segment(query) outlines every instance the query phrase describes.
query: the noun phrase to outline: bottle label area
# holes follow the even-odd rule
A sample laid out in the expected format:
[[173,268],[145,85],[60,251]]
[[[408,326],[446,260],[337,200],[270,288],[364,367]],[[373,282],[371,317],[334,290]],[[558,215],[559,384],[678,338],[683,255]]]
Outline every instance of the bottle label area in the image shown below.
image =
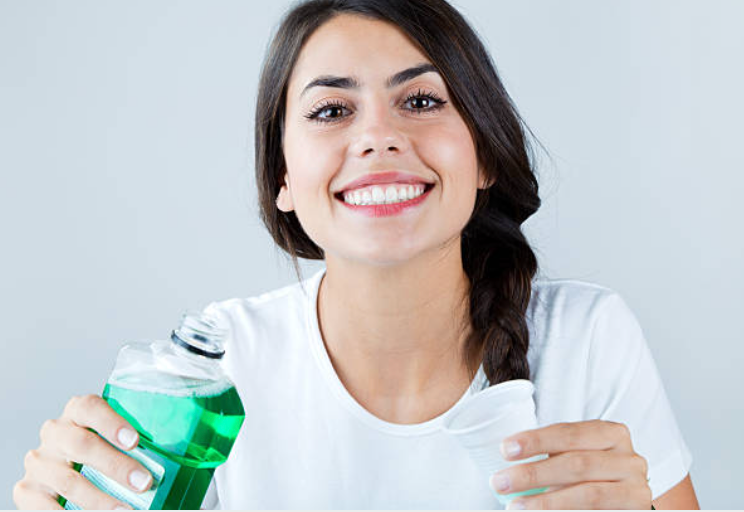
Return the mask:
[[[149,450],[138,447],[126,453],[147,468],[154,478],[150,489],[142,493],[137,493],[111,479],[89,466],[82,466],[80,473],[102,491],[129,505],[134,509],[145,510],[150,509],[153,502],[163,481],[165,473],[164,467],[148,455]],[[81,510],[78,506],[68,500],[65,504],[65,510]]]

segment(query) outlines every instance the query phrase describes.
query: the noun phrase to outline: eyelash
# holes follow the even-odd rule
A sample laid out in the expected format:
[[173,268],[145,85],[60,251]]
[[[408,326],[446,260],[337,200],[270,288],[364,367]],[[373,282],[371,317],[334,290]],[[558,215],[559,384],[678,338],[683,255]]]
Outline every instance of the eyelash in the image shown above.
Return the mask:
[[[417,93],[412,93],[402,102],[405,104],[414,99],[427,99],[435,104],[425,109],[413,109],[412,112],[418,115],[420,115],[441,109],[447,101],[442,99],[432,92],[423,93],[420,88]],[[348,109],[346,102],[333,100],[319,106],[315,109],[304,116],[311,121],[319,123],[331,123],[339,121],[344,117],[326,118],[318,117],[321,113],[331,108],[335,107],[344,109]]]

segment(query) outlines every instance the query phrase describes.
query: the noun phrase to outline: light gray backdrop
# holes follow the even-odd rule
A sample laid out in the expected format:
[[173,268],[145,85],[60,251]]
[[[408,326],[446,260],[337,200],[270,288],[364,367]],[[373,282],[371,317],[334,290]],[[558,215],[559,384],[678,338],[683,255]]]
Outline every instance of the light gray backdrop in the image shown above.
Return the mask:
[[[294,275],[258,221],[253,180],[253,111],[260,63],[270,35],[289,2],[209,1],[0,0],[0,315],[2,335],[0,507],[12,507],[11,486],[23,475],[23,454],[38,444],[38,429],[45,419],[58,416],[70,395],[101,391],[119,345],[136,339],[165,337],[184,309],[235,296],[250,296],[294,281]],[[539,255],[543,275],[588,280],[619,290],[641,321],[682,430],[695,458],[691,474],[703,508],[739,508],[744,504],[739,467],[744,457],[741,408],[743,337],[741,333],[744,244],[742,240],[744,161],[741,150],[744,82],[744,1],[530,1],[458,0],[457,4],[487,42],[506,86],[528,123],[553,154],[539,169],[544,206],[526,228]]]

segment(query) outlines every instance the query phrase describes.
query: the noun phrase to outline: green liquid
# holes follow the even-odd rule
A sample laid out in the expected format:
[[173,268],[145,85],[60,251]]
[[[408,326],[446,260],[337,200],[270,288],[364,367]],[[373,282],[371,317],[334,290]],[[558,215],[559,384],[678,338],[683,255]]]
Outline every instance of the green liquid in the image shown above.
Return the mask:
[[149,458],[163,468],[161,478],[154,478],[156,490],[149,509],[199,509],[209,486],[215,468],[226,461],[244,419],[244,410],[235,388],[227,383],[221,387],[212,387],[213,394],[203,388],[194,388],[194,392],[188,393],[189,378],[181,380],[185,386],[170,393],[143,390],[137,388],[158,377],[151,375],[136,376],[141,383],[128,381],[125,387],[115,384],[106,384],[102,396],[117,413],[126,419],[140,434],[139,446]]

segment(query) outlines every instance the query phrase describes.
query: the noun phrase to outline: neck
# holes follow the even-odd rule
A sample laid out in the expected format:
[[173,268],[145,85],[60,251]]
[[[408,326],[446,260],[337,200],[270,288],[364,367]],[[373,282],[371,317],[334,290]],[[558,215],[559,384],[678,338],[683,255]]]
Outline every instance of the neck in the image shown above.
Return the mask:
[[426,256],[395,266],[372,266],[326,255],[326,273],[321,283],[318,298],[319,321],[325,344],[337,373],[348,390],[362,403],[366,400],[402,404],[421,403],[421,398],[436,396],[448,403],[460,397],[470,383],[472,370],[466,368],[462,355],[463,344],[469,327],[469,281],[463,269],[458,237],[456,244],[431,256]]

